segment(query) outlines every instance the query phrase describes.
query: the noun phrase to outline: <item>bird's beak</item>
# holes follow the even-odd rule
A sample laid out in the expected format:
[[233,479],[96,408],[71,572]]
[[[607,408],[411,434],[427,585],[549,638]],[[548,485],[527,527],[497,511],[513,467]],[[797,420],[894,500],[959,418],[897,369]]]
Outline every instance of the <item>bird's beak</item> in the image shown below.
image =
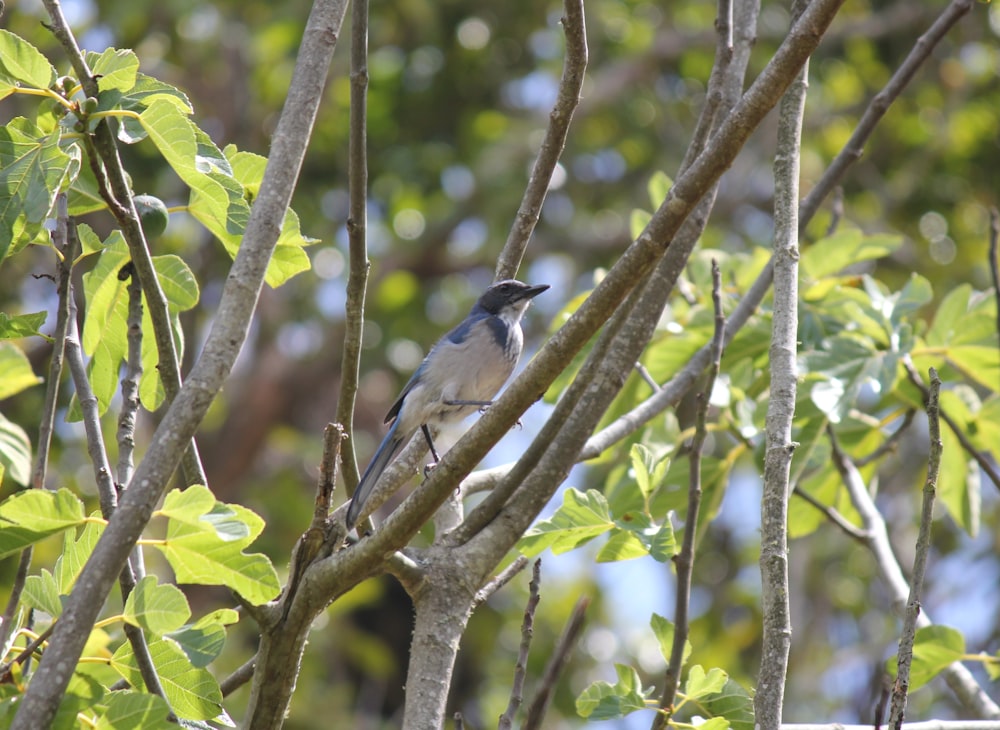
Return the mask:
[[531,286],[521,292],[521,299],[525,299],[530,300],[547,290],[551,286],[542,284],[544,285],[537,285]]

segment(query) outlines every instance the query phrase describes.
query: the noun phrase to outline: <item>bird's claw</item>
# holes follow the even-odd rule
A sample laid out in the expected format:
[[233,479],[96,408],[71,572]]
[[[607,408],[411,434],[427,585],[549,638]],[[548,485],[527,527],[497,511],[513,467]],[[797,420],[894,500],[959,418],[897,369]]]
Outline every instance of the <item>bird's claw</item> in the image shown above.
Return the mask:
[[438,464],[437,462],[432,462],[427,464],[424,468],[424,475],[425,479],[430,477],[431,474]]

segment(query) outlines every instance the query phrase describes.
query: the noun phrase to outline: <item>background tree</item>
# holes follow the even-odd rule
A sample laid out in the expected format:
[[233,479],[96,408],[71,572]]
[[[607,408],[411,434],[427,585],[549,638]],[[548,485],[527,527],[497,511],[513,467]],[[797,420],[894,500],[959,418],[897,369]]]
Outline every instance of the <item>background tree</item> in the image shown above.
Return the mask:
[[[279,585],[253,556],[236,549],[244,614],[211,664],[233,717],[273,728],[285,708],[303,640],[308,639],[287,726],[310,727],[337,717],[400,719],[420,728],[440,722],[452,660],[457,661],[449,708],[479,727],[511,707],[511,675],[524,663],[526,699],[538,690],[548,657],[579,596],[590,597],[586,628],[553,690],[546,728],[627,714],[622,726],[647,725],[654,705],[749,722],[745,690],[775,680],[784,690],[785,721],[872,721],[886,661],[896,650],[909,568],[929,447],[922,414],[931,365],[941,372],[942,455],[923,616],[959,628],[927,627],[918,634],[911,688],[942,674],[910,699],[907,718],[995,717],[995,658],[953,665],[968,654],[997,652],[995,558],[996,466],[997,323],[987,248],[996,187],[997,17],[994,5],[836,4],[813,1],[796,33],[781,5],[593,3],[586,7],[587,73],[583,78],[582,9],[478,4],[374,9],[363,55],[364,6],[339,36],[326,94],[318,94],[343,7],[321,5],[299,51],[304,4],[75,3],[69,24],[85,49],[134,48],[143,73],[184,90],[155,105],[128,85],[129,57],[88,55],[99,93],[39,20],[58,26],[44,10],[8,8],[4,25],[72,79],[34,79],[13,35],[3,39],[5,230],[12,244],[0,270],[2,310],[18,316],[46,309],[66,314],[4,321],[4,491],[33,480],[38,487],[67,487],[114,510],[113,484],[132,480],[120,446],[93,433],[138,404],[125,386],[115,399],[119,363],[100,347],[118,346],[147,409],[172,399],[174,410],[138,415],[138,473],[160,493],[186,442],[170,424],[197,429],[204,476],[190,454],[182,483],[208,481],[216,500],[250,506],[268,524],[255,544],[296,588],[295,599],[259,609]],[[328,432],[325,461],[319,434],[336,413],[353,437],[341,446],[348,484],[377,441],[382,415],[427,345],[456,320],[494,275],[517,272],[523,279],[554,284],[527,338],[543,347],[527,371],[412,498],[369,538],[336,553],[341,535],[322,507],[288,574],[283,567],[314,511],[316,465],[323,461],[320,496],[329,495],[336,432]],[[762,671],[757,507],[767,405],[776,401],[780,376],[796,410],[791,426],[788,583],[793,631],[787,685],[781,662]],[[7,520],[53,511],[74,541],[38,540],[52,527],[14,534],[3,569],[15,587],[19,547],[38,543],[21,603],[73,621],[59,603],[98,530],[82,527],[73,500],[42,505],[8,501]],[[111,634],[109,647],[138,657],[74,679],[62,713],[116,713],[138,695],[95,697],[120,676],[154,694],[165,646],[180,646],[193,670],[196,624],[167,628],[124,605],[148,643],[154,670],[142,666],[141,637]],[[233,603],[228,593],[193,587],[169,538],[162,552],[144,551],[155,586],[134,566],[137,595],[174,605],[164,554],[205,633],[217,637],[234,617],[210,612]],[[527,588],[519,577],[484,603],[479,591],[495,573],[511,578],[515,543],[579,459],[589,460],[518,549],[569,555],[545,559],[530,651],[518,650]],[[800,253],[797,342],[797,388],[767,352],[770,328],[796,307],[786,288],[767,295],[774,232]],[[263,289],[241,358],[220,392],[255,296],[233,285],[260,280],[290,192],[314,101],[319,115],[292,203],[309,241],[288,227],[267,274],[274,286],[305,265],[291,285]],[[75,402],[49,367],[78,317],[56,304],[72,279],[90,374],[73,373]],[[519,416],[524,424],[491,453],[492,470],[465,478],[464,493],[494,492],[467,514],[454,504],[417,536],[418,529]],[[147,249],[127,200],[137,192],[153,192],[172,207],[168,227]],[[815,46],[802,121],[767,116]],[[147,303],[146,316],[100,298],[131,258]],[[54,194],[67,185],[83,251],[61,288],[50,280],[73,231]],[[687,627],[648,614],[681,617],[688,603],[662,564],[689,562],[693,598]],[[197,510],[204,492],[188,490],[167,504],[168,538]],[[105,117],[143,142],[117,145],[130,180],[114,178]],[[172,331],[185,333],[179,371],[198,387],[175,394],[168,367]],[[184,127],[189,101],[203,136],[187,151],[165,133]],[[352,350],[364,322],[356,421],[350,424]],[[58,411],[50,454],[33,437],[50,402]],[[779,217],[796,209],[789,160],[799,160],[804,201],[797,222]],[[723,334],[727,342],[714,389],[700,378]],[[241,690],[238,670],[263,634],[253,683]],[[42,181],[17,172],[26,147],[39,151]],[[368,161],[359,168],[359,102],[366,94]],[[285,135],[277,119],[297,56],[302,70],[285,112]],[[210,675],[198,674],[207,713],[218,706]],[[233,520],[250,536],[263,525],[235,506]],[[185,678],[162,688],[175,714],[196,717],[171,691]],[[88,173],[99,159],[110,178],[104,196]],[[395,482],[411,476],[421,456],[412,449]],[[719,262],[717,327],[709,258]],[[64,104],[27,94],[32,87],[63,95]],[[801,143],[774,133],[801,123]],[[236,149],[270,154],[269,182],[260,160]],[[45,217],[62,221],[51,235],[37,227]],[[124,337],[130,314],[143,343]],[[64,651],[58,628],[45,653]],[[20,633],[7,662],[32,640]],[[27,387],[48,370],[48,388]],[[30,685],[48,682],[44,662]],[[546,402],[520,415],[547,388]]]

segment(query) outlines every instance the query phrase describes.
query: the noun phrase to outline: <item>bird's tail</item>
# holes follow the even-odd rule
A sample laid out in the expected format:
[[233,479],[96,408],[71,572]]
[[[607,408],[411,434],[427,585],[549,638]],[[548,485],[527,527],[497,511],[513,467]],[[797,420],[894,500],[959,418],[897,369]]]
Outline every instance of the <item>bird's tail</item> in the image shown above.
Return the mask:
[[393,423],[366,468],[353,495],[346,517],[346,523],[348,530],[352,529],[356,523],[366,502],[384,470],[400,450],[405,443],[405,438],[397,433],[398,418]]

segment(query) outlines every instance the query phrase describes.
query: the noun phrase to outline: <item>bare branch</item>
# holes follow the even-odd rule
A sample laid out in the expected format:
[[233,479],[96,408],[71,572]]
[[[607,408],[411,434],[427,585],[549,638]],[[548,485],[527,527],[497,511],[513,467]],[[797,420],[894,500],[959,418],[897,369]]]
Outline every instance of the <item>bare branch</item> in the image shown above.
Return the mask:
[[828,520],[837,526],[850,537],[866,545],[869,537],[864,531],[859,529],[845,518],[835,509],[825,504],[806,491],[795,485],[792,492],[794,496],[798,496],[826,516]]
[[[351,90],[350,113],[349,174],[350,211],[347,226],[349,241],[349,274],[346,292],[344,344],[341,365],[341,383],[336,416],[337,422],[343,425],[348,442],[341,452],[342,470],[349,497],[360,479],[354,443],[354,414],[359,379],[366,292],[370,265],[367,253],[367,191],[368,179],[367,156],[368,31],[369,0],[352,1],[351,36]],[[365,522],[359,528],[359,535],[371,530],[371,522]]]
[[515,560],[492,579],[477,592],[475,598],[474,608],[485,602],[491,596],[503,587],[528,565],[529,559],[523,555],[519,555]]
[[[838,471],[849,494],[853,505],[861,517],[863,529],[867,536],[867,544],[889,593],[893,610],[901,617],[904,613],[910,588],[893,551],[888,535],[885,522],[878,510],[860,472],[839,446],[833,430],[828,428],[833,462]],[[1000,707],[985,693],[969,670],[961,662],[954,662],[942,671],[946,681],[964,708],[979,718],[1000,719]],[[918,627],[931,625],[930,617],[925,610],[918,617]]]
[[652,725],[653,730],[662,730],[671,718],[674,710],[674,701],[679,684],[683,667],[683,655],[689,632],[688,614],[693,568],[696,548],[697,526],[702,494],[701,479],[701,457],[707,434],[706,423],[711,393],[720,368],[725,332],[725,321],[721,300],[721,276],[717,261],[712,259],[712,298],[715,315],[715,327],[712,343],[712,359],[703,389],[699,394],[699,403],[696,416],[696,427],[689,454],[690,462],[688,504],[681,550],[674,558],[677,575],[677,584],[675,597],[674,635],[663,690],[659,703],[660,712],[656,712]]
[[[778,730],[781,721],[787,665],[791,642],[791,621],[789,601],[787,516],[790,489],[790,466],[796,445],[791,438],[797,391],[797,366],[799,225],[798,212],[802,121],[808,84],[808,66],[808,61],[785,94],[780,105],[774,166],[775,195],[774,206],[775,231],[774,250],[774,302],[769,362],[771,379],[766,419],[766,445],[761,509],[762,649],[757,691],[754,698],[755,719],[760,730]],[[792,7],[793,17],[798,17],[805,8],[804,0],[795,0]]]
[[948,32],[972,7],[973,0],[953,0],[927,31],[918,38],[910,52],[883,89],[872,99],[847,143],[824,173],[822,177],[802,202],[799,213],[803,226],[813,217],[824,200],[840,182],[849,167],[862,156],[864,147],[875,128],[890,106],[910,82],[920,67],[930,56],[936,46]]
[[235,691],[247,683],[253,676],[256,666],[256,657],[252,657],[228,676],[221,681],[219,686],[223,697],[227,697]]
[[541,560],[537,558],[533,565],[532,579],[529,583],[529,597],[524,612],[518,657],[515,665],[513,682],[509,702],[505,711],[501,716],[498,723],[498,730],[509,730],[513,727],[514,717],[521,704],[528,656],[533,635],[534,615],[540,600],[539,592]]
[[[67,198],[65,192],[57,195],[57,209],[56,228],[53,242],[59,255],[59,273],[57,287],[57,319],[52,338],[53,346],[46,382],[46,389],[40,418],[38,440],[32,472],[32,487],[38,489],[45,488],[52,433],[53,433],[64,360],[64,346],[71,313],[70,305],[72,272],[75,255],[76,237],[70,235]],[[27,547],[21,554],[10,592],[8,602],[0,622],[0,647],[6,646],[10,634],[32,558],[32,547]]]
[[541,725],[557,680],[564,668],[582,630],[585,616],[590,600],[586,597],[581,597],[577,602],[562,634],[553,651],[552,655],[543,675],[539,690],[528,706],[521,730],[537,730]]
[[564,0],[564,14],[562,21],[566,42],[564,65],[556,102],[549,116],[549,124],[531,172],[530,178],[507,240],[497,262],[495,279],[512,278],[516,273],[541,212],[553,172],[564,148],[573,114],[579,102],[588,58],[588,51],[583,0]]
[[892,691],[889,726],[895,730],[900,730],[903,723],[909,686],[909,680],[917,622],[920,612],[924,578],[931,545],[931,524],[933,520],[933,509],[942,453],[939,411],[939,397],[941,382],[935,369],[931,368],[928,400],[926,408],[928,419],[930,448],[927,474],[924,487],[918,535],[916,545],[909,597],[900,638],[897,656],[897,675]]

